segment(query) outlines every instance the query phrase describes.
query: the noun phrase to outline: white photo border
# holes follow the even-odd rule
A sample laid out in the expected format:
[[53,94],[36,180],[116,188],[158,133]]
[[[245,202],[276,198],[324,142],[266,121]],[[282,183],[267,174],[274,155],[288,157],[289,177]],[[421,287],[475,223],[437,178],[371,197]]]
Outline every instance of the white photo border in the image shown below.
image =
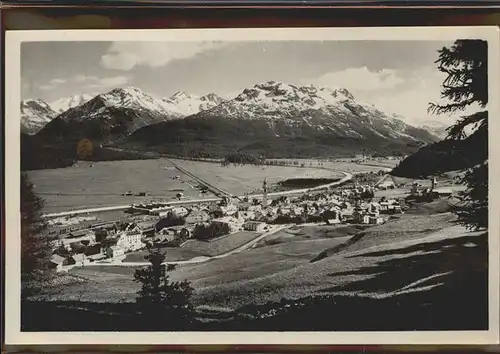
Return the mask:
[[[494,139],[491,132],[500,132],[499,81],[500,63],[499,28],[494,26],[449,27],[367,27],[345,28],[236,28],[214,29],[107,30],[71,30],[5,31],[5,225],[5,344],[10,345],[108,344],[133,345],[339,345],[353,344],[364,345],[414,345],[448,344],[483,345],[499,343],[499,248],[500,193],[493,176],[500,176],[499,147],[500,139]],[[488,40],[489,84],[489,147],[489,326],[488,331],[422,331],[400,332],[21,332],[20,321],[20,237],[20,184],[20,118],[19,103],[21,99],[21,42],[63,41],[209,41],[264,41],[285,40],[289,41],[322,40],[400,40],[407,41],[468,39],[469,38]]]

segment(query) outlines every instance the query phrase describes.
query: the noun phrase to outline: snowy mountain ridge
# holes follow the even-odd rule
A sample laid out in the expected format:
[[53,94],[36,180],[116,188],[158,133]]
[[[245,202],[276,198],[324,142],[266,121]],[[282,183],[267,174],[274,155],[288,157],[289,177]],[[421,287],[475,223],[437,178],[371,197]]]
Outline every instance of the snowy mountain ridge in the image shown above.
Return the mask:
[[168,107],[173,110],[177,110],[180,115],[187,116],[198,113],[205,110],[210,109],[218,105],[224,101],[221,97],[213,93],[208,94],[203,96],[199,96],[188,94],[183,91],[178,91],[170,97],[161,99],[162,103]]
[[36,134],[40,130],[58,114],[52,109],[48,103],[40,99],[28,99],[21,101],[20,107],[21,115],[21,132],[31,135]]
[[62,113],[71,108],[79,106],[85,103],[95,97],[99,93],[91,93],[93,94],[83,93],[85,94],[74,95],[67,97],[61,98],[57,100],[50,102],[50,106],[54,111],[58,113]]
[[396,139],[401,138],[417,141],[421,138],[419,138],[408,131],[418,129],[409,125],[402,120],[388,115],[369,104],[357,102],[352,94],[347,89],[335,89],[313,86],[298,86],[276,81],[266,81],[244,90],[232,100],[225,101],[215,107],[198,113],[194,117],[223,117],[229,119],[250,120],[254,119],[265,120],[272,129],[278,124],[284,124],[291,128],[301,125],[306,125],[313,129],[331,134],[356,138],[362,138],[367,135],[374,135],[384,139]]

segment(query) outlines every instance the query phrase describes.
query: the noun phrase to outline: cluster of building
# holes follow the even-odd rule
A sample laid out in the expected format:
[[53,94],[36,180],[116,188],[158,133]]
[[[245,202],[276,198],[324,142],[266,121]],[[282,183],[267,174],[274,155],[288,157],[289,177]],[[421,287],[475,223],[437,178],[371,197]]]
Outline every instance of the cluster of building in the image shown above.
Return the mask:
[[155,222],[151,221],[147,222],[116,222],[100,225],[92,229],[83,230],[69,234],[68,237],[59,239],[53,242],[54,253],[51,261],[54,268],[60,269],[66,266],[82,266],[107,258],[114,258],[123,256],[128,252],[136,251],[145,247],[145,238],[150,237],[155,234]]
[[[309,193],[294,197],[284,196],[273,199],[268,198],[266,185],[264,181],[262,198],[223,198],[221,201],[188,206],[172,206],[161,202],[145,203],[131,207],[127,221],[114,222],[71,233],[68,237],[57,240],[54,244],[54,254],[53,261],[54,267],[59,268],[69,265],[76,265],[80,266],[107,258],[125,257],[126,253],[137,251],[148,246],[180,246],[185,241],[193,237],[198,225],[222,226],[231,233],[242,231],[266,232],[271,224],[280,224],[314,222],[325,222],[329,224],[350,223],[376,225],[385,222],[388,214],[395,214],[404,212],[399,200],[386,200],[374,201],[373,196],[374,188],[369,186],[353,186],[348,188],[329,190],[319,193]],[[170,219],[183,220],[177,224],[169,224]]]

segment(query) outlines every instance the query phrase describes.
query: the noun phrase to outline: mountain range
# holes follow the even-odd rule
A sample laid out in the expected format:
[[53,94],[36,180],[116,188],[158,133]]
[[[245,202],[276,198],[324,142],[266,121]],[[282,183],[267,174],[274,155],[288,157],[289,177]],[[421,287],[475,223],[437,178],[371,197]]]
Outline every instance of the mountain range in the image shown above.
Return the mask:
[[358,101],[347,89],[292,85],[276,81],[267,81],[245,89],[233,99],[226,100],[212,93],[199,97],[180,91],[167,98],[154,97],[135,87],[117,88],[105,93],[94,95],[81,95],[59,100],[49,104],[41,100],[26,100],[21,103],[23,133],[34,134],[47,143],[72,143],[79,139],[88,138],[98,143],[152,148],[186,154],[217,153],[229,149],[243,149],[268,154],[278,151],[303,155],[368,150],[382,152],[405,152],[441,139],[436,130],[445,129],[438,125],[421,127],[405,123],[404,118],[388,114],[379,110],[375,106]]
[[275,81],[267,81],[246,89],[234,98],[223,102],[215,107],[204,110],[180,120],[169,120],[137,130],[123,141],[118,142],[120,145],[160,150],[174,154],[191,155],[219,155],[225,151],[237,149],[276,157],[285,155],[302,156],[342,154],[364,151],[378,152],[382,154],[413,151],[420,146],[439,140],[435,135],[423,129],[411,126],[399,119],[389,116],[371,105],[358,102],[350,92],[345,89],[335,89],[312,86],[297,86]]
[[[101,109],[99,102],[108,104],[107,111],[115,109],[129,109],[141,111],[152,111],[154,115],[169,118],[182,118],[197,113],[201,110],[208,109],[223,102],[222,98],[212,93],[200,97],[180,91],[168,98],[154,98],[138,89],[131,87],[126,87],[112,90],[106,93],[84,94],[62,98],[49,103],[39,99],[26,99],[21,102],[21,129],[23,133],[33,135],[39,132],[44,126],[57,117],[64,120],[71,119],[72,115],[78,115],[77,120],[83,121],[87,118],[98,119],[106,116]],[[79,108],[75,111],[67,112],[74,108]],[[86,105],[91,100],[92,104]]]

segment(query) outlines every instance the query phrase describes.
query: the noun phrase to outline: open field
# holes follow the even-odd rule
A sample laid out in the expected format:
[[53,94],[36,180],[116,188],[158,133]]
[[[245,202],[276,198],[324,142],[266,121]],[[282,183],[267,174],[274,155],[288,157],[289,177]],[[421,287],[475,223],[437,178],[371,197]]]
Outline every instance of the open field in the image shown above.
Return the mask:
[[[139,202],[157,197],[169,199],[174,198],[178,192],[173,190],[182,189],[185,197],[201,197],[199,191],[190,185],[191,180],[174,169],[167,170],[163,167],[172,167],[166,159],[154,159],[152,160],[116,161],[91,163],[87,162],[79,162],[77,166],[57,169],[29,171],[29,176],[35,186],[35,192],[46,200],[44,212],[55,212],[74,209],[78,209],[112,205],[124,205]],[[133,193],[148,192],[150,196],[142,197],[121,195],[130,191]],[[180,180],[173,180],[174,176],[180,176]],[[208,193],[203,196],[209,197]]]
[[281,244],[293,241],[298,241],[322,238],[326,239],[352,236],[365,228],[361,226],[347,225],[340,225],[330,226],[322,225],[320,226],[297,226],[280,231],[267,237],[256,244],[255,248]]
[[377,172],[381,170],[388,170],[390,167],[380,165],[372,164],[362,164],[349,162],[324,162],[323,167],[336,170],[345,171],[354,174],[358,173]]
[[331,161],[311,159],[276,159],[277,161],[281,161],[292,162],[296,161],[300,164],[304,164],[304,166],[309,167],[319,167],[342,171],[345,171],[350,173],[371,172],[377,172],[381,170],[385,170],[394,168],[399,162],[399,160],[386,160],[384,159],[379,161],[377,160],[358,163],[350,162],[354,159],[345,158],[347,159],[336,159],[335,161]]
[[[153,198],[164,199],[170,199],[174,198],[178,190],[182,189],[185,197],[191,198],[210,197],[209,193],[203,195],[196,189],[192,187],[193,180],[174,169],[163,169],[172,165],[165,159],[154,159],[150,160],[98,162],[94,163],[80,162],[74,167],[56,169],[29,171],[29,176],[35,186],[35,192],[45,200],[44,212],[48,213],[68,210],[137,203]],[[273,183],[289,178],[341,178],[342,174],[322,169],[312,168],[301,168],[274,166],[230,166],[224,167],[216,163],[192,161],[175,160],[175,162],[197,176],[231,193],[240,194],[253,191],[260,188],[263,180],[267,178],[269,183]],[[129,190],[133,193],[148,192],[150,196],[124,196]],[[173,176],[180,176],[180,180],[174,180]]]
[[[398,259],[412,256],[431,257],[428,262],[422,261],[427,268],[422,278],[432,276],[435,269],[453,270],[453,262],[448,263],[447,258],[433,255],[447,251],[447,247],[455,247],[453,237],[458,242],[460,250],[462,240],[474,239],[478,234],[468,234],[464,228],[452,224],[450,214],[445,214],[438,219],[421,216],[412,218],[408,227],[404,227],[405,221],[372,228],[362,233],[362,237],[351,245],[354,240],[350,236],[328,239],[324,238],[294,241],[250,250],[235,257],[230,257],[205,264],[203,267],[186,266],[178,269],[172,274],[174,279],[189,279],[197,290],[196,299],[197,303],[230,308],[236,308],[250,302],[257,304],[263,304],[269,301],[279,301],[283,298],[296,299],[316,294],[344,293],[343,288],[350,284],[368,280],[386,271],[376,269],[384,262],[398,263]],[[379,250],[395,248],[417,247],[421,244],[419,251],[401,251],[403,257],[396,252],[379,257],[364,257],[358,254],[357,258],[351,258],[350,252],[368,250],[378,244]],[[386,273],[383,278],[391,279],[396,283],[390,291],[398,291],[398,285],[404,286],[419,280],[419,275],[410,272],[404,276],[409,279],[407,284],[400,284],[402,275],[396,277]],[[325,250],[337,249],[343,252],[333,253],[314,263],[309,263]],[[368,293],[377,293],[377,289],[372,286],[363,290]],[[425,252],[427,244],[433,251]],[[480,257],[470,261],[483,262]],[[393,271],[402,272],[394,265]]]
[[195,240],[189,240],[183,244],[180,248],[186,250],[206,256],[216,256],[228,252],[241,246],[258,237],[261,233],[249,231],[241,231],[228,235],[224,236],[210,242]]
[[[177,261],[188,260],[196,257],[203,256],[203,254],[197,252],[192,250],[179,247],[163,247],[162,250],[166,255],[165,261]],[[128,262],[138,263],[145,262],[145,256],[149,253],[144,250],[128,253],[123,261]]]
[[276,183],[283,180],[291,178],[340,178],[344,175],[331,170],[319,169],[315,166],[311,168],[306,166],[305,168],[286,166],[252,166],[248,165],[240,166],[222,166],[216,163],[180,160],[172,160],[177,164],[199,177],[233,194],[239,195],[261,189],[264,178],[270,184]]
[[[228,252],[241,246],[258,237],[260,233],[245,231],[241,231],[232,234],[217,238],[209,242],[192,239],[187,241],[180,247],[166,247],[162,248],[166,255],[165,262],[174,261],[189,260],[196,257],[205,256],[216,256]],[[147,251],[130,252],[124,260],[124,262],[144,262],[144,257],[147,253]]]

